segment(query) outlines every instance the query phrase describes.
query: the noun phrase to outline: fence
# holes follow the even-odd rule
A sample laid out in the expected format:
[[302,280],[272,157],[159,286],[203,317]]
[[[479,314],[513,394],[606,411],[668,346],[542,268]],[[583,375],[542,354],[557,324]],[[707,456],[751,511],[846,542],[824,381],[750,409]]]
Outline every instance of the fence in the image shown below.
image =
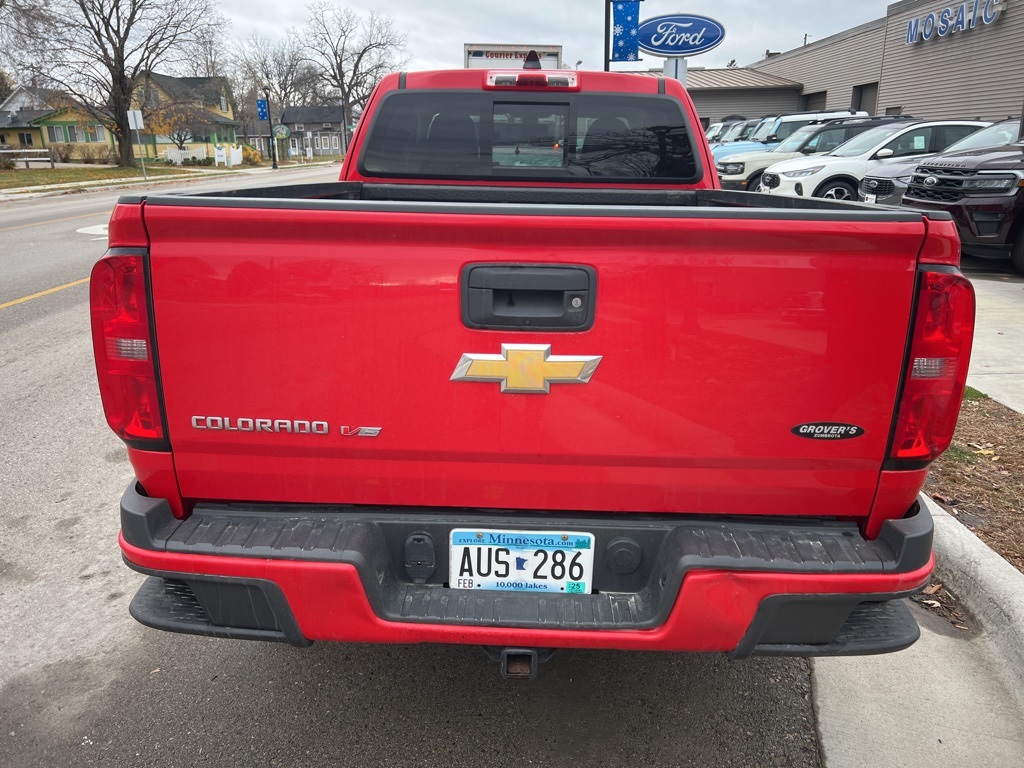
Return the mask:
[[30,162],[49,162],[51,169],[55,167],[52,152],[48,149],[33,150],[29,149],[11,149],[9,150],[0,150],[0,156],[8,156],[16,162],[24,162],[27,170]]
[[202,146],[192,149],[182,150],[174,148],[168,148],[166,151],[166,157],[169,162],[180,165],[185,159],[194,160],[199,160],[207,158],[206,148]]

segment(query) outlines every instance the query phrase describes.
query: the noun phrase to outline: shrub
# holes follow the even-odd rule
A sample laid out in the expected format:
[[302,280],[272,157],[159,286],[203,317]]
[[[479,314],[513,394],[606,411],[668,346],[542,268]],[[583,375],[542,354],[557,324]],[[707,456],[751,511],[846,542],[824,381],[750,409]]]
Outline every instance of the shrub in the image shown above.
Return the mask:
[[57,143],[49,145],[53,156],[53,157],[56,162],[67,163],[71,162],[73,157],[74,151],[73,145],[65,143]]
[[260,152],[253,147],[246,145],[242,145],[243,165],[258,166],[262,163],[262,156]]
[[86,164],[101,163],[110,163],[112,156],[110,148],[104,144],[96,143],[91,143],[82,145],[78,147],[77,154],[81,161]]
[[9,156],[5,155],[0,155],[0,171],[7,171],[14,170],[16,165],[15,161]]

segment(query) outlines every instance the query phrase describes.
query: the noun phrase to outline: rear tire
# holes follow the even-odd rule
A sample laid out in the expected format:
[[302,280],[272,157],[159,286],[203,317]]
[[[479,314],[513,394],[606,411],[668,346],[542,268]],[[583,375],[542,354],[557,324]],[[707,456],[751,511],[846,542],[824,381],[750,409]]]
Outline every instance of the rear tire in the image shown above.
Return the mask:
[[1011,261],[1014,268],[1019,272],[1024,274],[1024,228],[1018,234],[1011,251]]
[[857,191],[849,183],[842,181],[831,181],[823,185],[814,196],[820,198],[845,201],[857,201]]

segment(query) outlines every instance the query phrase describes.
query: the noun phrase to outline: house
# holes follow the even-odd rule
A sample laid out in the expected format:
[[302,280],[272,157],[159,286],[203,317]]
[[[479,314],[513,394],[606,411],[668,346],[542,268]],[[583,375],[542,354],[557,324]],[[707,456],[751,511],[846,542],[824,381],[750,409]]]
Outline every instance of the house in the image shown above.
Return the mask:
[[212,147],[219,144],[236,144],[237,130],[242,124],[235,119],[234,101],[228,80],[222,77],[174,77],[153,72],[145,74],[136,89],[134,97],[135,107],[142,110],[146,129],[142,134],[146,155],[166,155],[168,149],[202,150],[202,156],[212,156]]
[[28,86],[18,86],[0,105],[0,144],[20,149],[45,149],[56,144],[73,145],[71,157],[84,151],[80,145],[97,145],[113,149],[113,139],[96,118],[88,114],[72,96],[59,90]]
[[291,135],[287,144],[287,154],[291,157],[311,154],[306,150],[311,150],[312,156],[341,156],[343,152],[342,130],[345,122],[342,108],[338,106],[310,106],[306,107],[286,107],[279,121],[290,129]]

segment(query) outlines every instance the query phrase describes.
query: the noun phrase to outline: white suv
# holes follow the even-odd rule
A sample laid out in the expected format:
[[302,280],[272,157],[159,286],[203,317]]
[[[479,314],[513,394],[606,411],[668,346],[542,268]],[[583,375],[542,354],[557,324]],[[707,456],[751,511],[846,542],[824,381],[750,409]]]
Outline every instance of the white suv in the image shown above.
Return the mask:
[[955,142],[992,123],[977,121],[931,121],[908,124],[898,122],[877,127],[859,135],[827,154],[782,161],[769,167],[761,177],[761,192],[799,197],[817,197],[844,200],[858,200],[857,192],[861,179],[889,160],[939,152]]

